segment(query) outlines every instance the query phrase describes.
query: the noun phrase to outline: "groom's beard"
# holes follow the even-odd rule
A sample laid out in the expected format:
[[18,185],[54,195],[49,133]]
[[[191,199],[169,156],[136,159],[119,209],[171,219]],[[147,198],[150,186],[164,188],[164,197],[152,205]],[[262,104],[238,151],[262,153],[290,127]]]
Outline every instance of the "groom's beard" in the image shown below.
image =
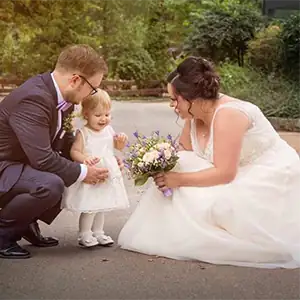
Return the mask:
[[65,95],[65,101],[66,101],[73,104],[78,104],[82,101],[79,101],[78,93],[80,92],[77,91],[68,91]]

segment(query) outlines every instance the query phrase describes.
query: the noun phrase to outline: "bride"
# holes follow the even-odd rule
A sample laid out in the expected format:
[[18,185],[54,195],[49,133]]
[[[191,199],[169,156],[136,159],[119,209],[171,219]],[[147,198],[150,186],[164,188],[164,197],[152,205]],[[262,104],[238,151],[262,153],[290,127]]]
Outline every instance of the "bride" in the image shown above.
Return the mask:
[[[185,122],[180,140],[181,148],[179,162],[172,172],[158,174],[155,178],[155,183],[144,194],[136,209],[121,231],[118,242],[123,249],[182,260],[198,260],[210,263],[265,268],[300,268],[300,160],[297,154],[276,132],[257,106],[225,95],[219,96],[220,81],[211,64],[203,58],[189,57],[180,64],[175,72],[171,73],[168,79],[168,90],[171,100],[170,105]],[[162,191],[168,188],[173,188],[173,194],[171,198],[164,197]]]

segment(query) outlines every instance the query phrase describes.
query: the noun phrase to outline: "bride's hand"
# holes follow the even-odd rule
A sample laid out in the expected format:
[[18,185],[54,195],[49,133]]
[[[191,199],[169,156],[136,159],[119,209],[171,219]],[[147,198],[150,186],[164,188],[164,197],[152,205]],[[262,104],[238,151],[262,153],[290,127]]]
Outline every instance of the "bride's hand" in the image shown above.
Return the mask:
[[164,191],[168,189],[169,188],[176,188],[180,186],[179,183],[179,173],[175,172],[169,172],[165,173],[159,173],[155,175],[154,176],[154,180],[159,190]]

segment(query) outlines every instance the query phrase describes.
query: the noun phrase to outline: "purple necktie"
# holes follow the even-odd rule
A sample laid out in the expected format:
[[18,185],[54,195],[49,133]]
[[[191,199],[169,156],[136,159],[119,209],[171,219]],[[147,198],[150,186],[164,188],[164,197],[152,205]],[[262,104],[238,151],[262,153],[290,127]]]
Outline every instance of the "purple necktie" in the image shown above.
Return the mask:
[[64,112],[69,109],[72,105],[73,104],[65,101],[63,101],[59,103],[56,107],[58,110]]

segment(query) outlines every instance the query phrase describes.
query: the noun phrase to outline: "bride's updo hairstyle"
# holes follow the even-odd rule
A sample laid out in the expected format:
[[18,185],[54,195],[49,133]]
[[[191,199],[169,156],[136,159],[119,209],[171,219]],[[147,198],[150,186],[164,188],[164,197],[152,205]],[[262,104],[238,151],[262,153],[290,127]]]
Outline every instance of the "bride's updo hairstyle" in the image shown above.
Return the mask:
[[196,57],[190,56],[180,63],[176,69],[176,70],[170,73],[167,79],[168,83],[171,83],[174,89],[175,94],[180,95],[185,99],[189,101],[192,101],[197,99],[202,100],[208,100],[215,101],[218,97],[220,86],[220,79],[213,66],[210,62],[205,59],[201,57]]

